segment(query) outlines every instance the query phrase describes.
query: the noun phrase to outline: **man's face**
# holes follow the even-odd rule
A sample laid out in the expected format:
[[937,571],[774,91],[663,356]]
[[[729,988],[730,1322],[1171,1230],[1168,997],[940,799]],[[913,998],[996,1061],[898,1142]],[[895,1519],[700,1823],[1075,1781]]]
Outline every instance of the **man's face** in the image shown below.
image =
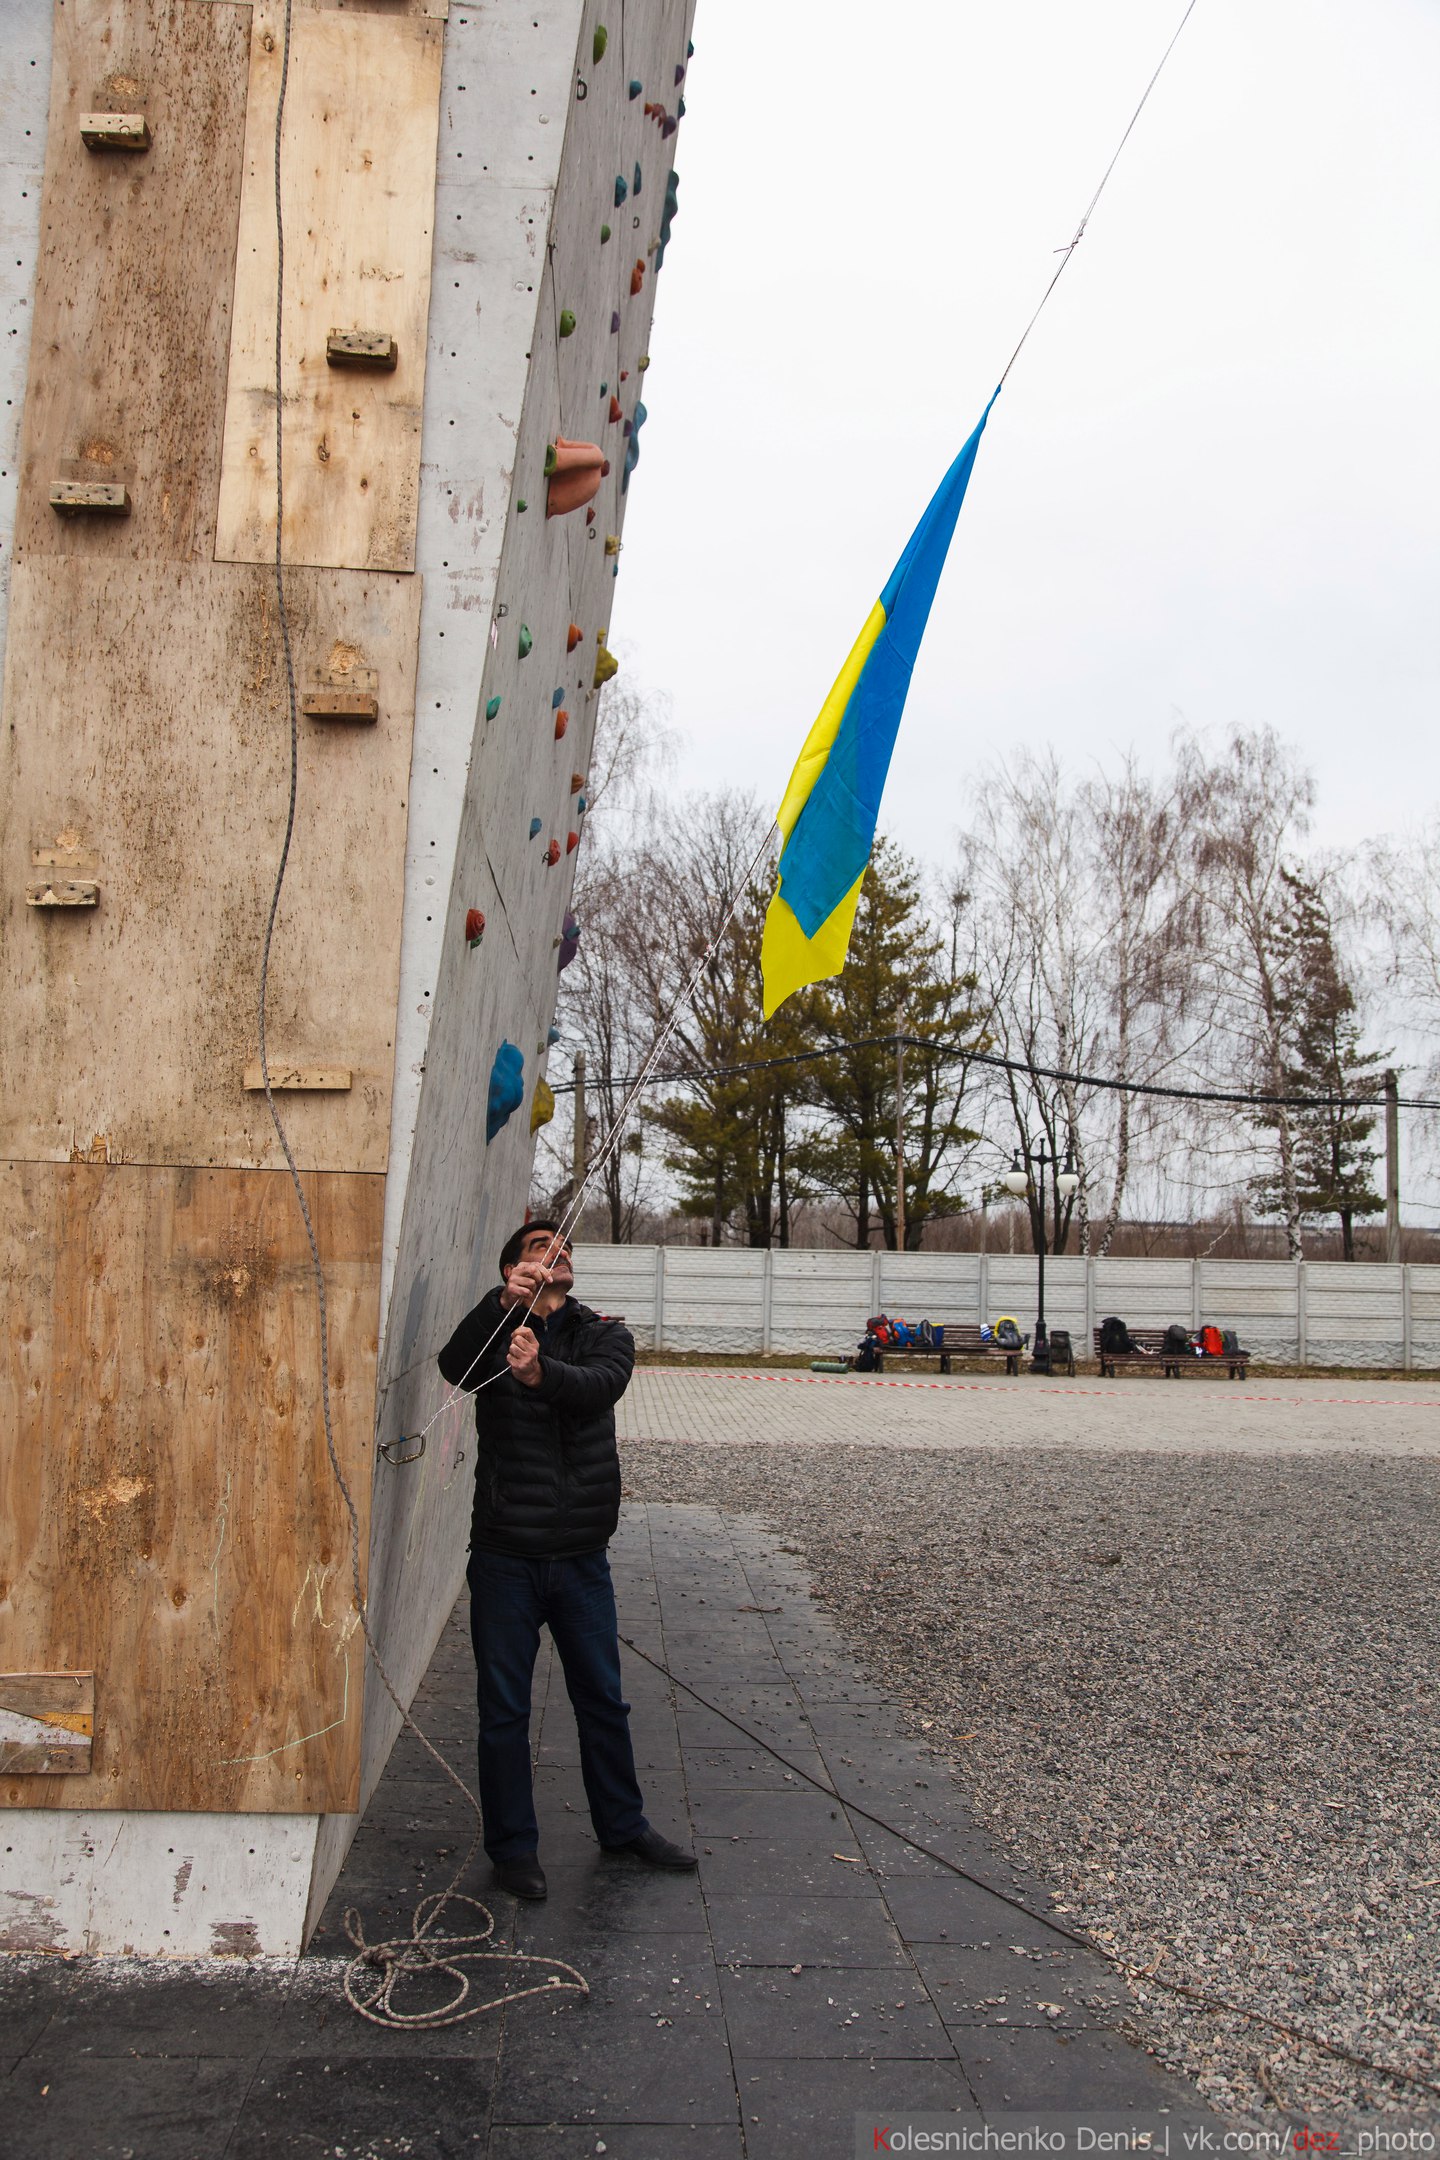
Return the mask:
[[572,1251],[569,1239],[557,1241],[553,1232],[541,1229],[526,1232],[522,1241],[519,1256],[521,1262],[539,1262],[551,1272],[556,1287],[567,1291],[573,1287]]

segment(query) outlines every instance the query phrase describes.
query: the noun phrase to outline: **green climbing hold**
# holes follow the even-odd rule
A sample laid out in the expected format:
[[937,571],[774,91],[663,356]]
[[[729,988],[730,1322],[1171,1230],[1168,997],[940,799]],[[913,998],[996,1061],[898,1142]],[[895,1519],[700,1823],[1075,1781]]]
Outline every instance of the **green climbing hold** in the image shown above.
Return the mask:
[[559,315],[558,333],[561,338],[567,338],[573,334],[576,326],[576,318],[572,310],[563,309]]
[[519,658],[523,659],[530,654],[533,644],[532,636],[527,626],[522,622],[519,627],[518,644],[518,652]]
[[498,714],[501,708],[502,700],[501,696],[497,694],[490,697],[486,704],[486,721],[492,721]]
[[618,208],[626,201],[628,194],[628,187],[623,175],[617,175],[615,180],[614,197],[614,207]]
[[600,386],[599,395],[603,399],[608,395],[608,383],[602,382]]
[[602,223],[600,234],[601,245],[607,244],[612,236],[611,227],[607,224]]
[[637,161],[634,168],[633,181],[633,191],[637,199],[642,191],[642,173],[640,165]]
[[521,513],[525,512],[528,508],[528,504],[525,498],[519,498],[516,505],[517,511]]
[[637,363],[637,372],[643,372],[648,369],[651,363],[648,353],[641,356]]
[[643,84],[639,79],[631,79],[628,85],[628,97],[632,101],[642,94]]
[[605,53],[608,43],[608,31],[604,25],[597,25],[592,39],[592,59],[594,64],[599,64]]
[[555,444],[549,443],[546,450],[543,470],[547,477],[553,474],[557,468],[557,456]]

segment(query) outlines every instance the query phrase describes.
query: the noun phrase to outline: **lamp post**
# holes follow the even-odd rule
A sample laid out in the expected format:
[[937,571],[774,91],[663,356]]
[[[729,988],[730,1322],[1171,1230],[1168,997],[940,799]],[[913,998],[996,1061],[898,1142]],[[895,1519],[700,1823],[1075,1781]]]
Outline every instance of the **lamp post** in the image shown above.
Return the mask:
[[1072,1151],[1068,1146],[1062,1169],[1059,1156],[1048,1150],[1043,1134],[1040,1139],[1014,1151],[1011,1168],[1001,1180],[1005,1188],[1017,1198],[1024,1198],[1029,1191],[1032,1171],[1037,1173],[1040,1229],[1038,1244],[1038,1308],[1031,1370],[1049,1371],[1048,1338],[1045,1317],[1045,1258],[1047,1239],[1045,1220],[1045,1174],[1048,1169],[1056,1169],[1055,1188],[1058,1198],[1068,1199],[1077,1191],[1080,1181],[1074,1167]]

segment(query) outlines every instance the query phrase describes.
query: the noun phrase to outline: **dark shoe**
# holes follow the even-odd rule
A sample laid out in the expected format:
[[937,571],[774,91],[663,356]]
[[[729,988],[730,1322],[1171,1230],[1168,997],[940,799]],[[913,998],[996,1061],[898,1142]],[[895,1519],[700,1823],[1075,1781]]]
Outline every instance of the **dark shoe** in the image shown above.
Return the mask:
[[694,1870],[698,1864],[694,1855],[668,1840],[651,1827],[647,1827],[638,1837],[619,1847],[606,1848],[611,1851],[630,1854],[651,1867],[680,1871]]
[[493,1862],[494,1879],[498,1887],[519,1899],[542,1902],[547,1896],[547,1884],[545,1875],[535,1855],[529,1855],[507,1862]]

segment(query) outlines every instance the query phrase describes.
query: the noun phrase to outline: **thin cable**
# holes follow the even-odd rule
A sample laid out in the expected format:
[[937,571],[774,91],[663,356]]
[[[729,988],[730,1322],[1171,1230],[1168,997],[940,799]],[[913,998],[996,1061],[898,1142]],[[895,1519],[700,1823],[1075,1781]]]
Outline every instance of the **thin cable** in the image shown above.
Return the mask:
[[1367,2071],[1440,2096],[1440,2086],[1415,2074],[1368,2058],[1271,2016],[1180,1983],[1161,1979],[1154,1967],[1142,1967],[1109,1950],[1089,1936],[1063,1927],[1050,1915],[1038,1911],[970,1871],[948,1855],[924,1843],[846,1795],[832,1783],[826,1783],[789,1758],[758,1733],[705,1696],[622,1633],[619,1638],[634,1654],[798,1777],[861,1818],[990,1895],[1063,1940],[1094,1953],[1127,1976],[1138,1975],[1151,1984],[1208,2008],[1256,2022]]
[[1190,0],[1111,158],[1070,242],[1060,251],[1061,259],[1001,376],[997,389],[1002,388],[1023,347],[1083,236],[1091,216],[1122,152],[1131,135],[1168,59],[1196,4],[1196,0]]
[[[276,243],[276,304],[274,352],[276,508],[274,578],[286,683],[289,731],[289,781],[285,833],[273,886],[262,949],[258,1001],[260,1062],[267,1106],[284,1157],[305,1229],[317,1299],[323,1431],[330,1467],[348,1513],[352,1594],[367,1648],[380,1678],[403,1723],[473,1810],[476,1826],[469,1847],[447,1886],[417,1903],[409,1937],[367,1945],[357,1912],[348,1909],[344,1924],[357,1953],[345,1970],[344,1989],[352,2008],[373,2023],[408,2028],[431,2028],[457,2023],[525,1996],[561,1990],[589,1994],[585,1978],[562,1960],[478,1948],[493,1936],[493,1915],[479,1900],[459,1895],[457,1887],[482,1842],[483,1822],[478,1798],[416,1724],[389,1675],[371,1630],[361,1575],[359,1515],[335,1445],[331,1404],[327,1296],[323,1267],[308,1201],[272,1087],[267,1044],[268,976],[274,933],[295,827],[298,802],[298,695],[285,589],[283,553],[283,379],[284,232],[281,175],[283,126],[291,48],[293,0],[285,0],[280,75],[274,131],[274,204]],[[549,1967],[546,1981],[465,2007],[470,1983],[460,1964],[478,1960]],[[393,1993],[402,1976],[443,1973],[456,1983],[454,1995],[437,2009],[407,2014],[394,2008]],[[434,1934],[448,1904],[466,1905],[482,1916],[483,1927],[467,1936]]]

